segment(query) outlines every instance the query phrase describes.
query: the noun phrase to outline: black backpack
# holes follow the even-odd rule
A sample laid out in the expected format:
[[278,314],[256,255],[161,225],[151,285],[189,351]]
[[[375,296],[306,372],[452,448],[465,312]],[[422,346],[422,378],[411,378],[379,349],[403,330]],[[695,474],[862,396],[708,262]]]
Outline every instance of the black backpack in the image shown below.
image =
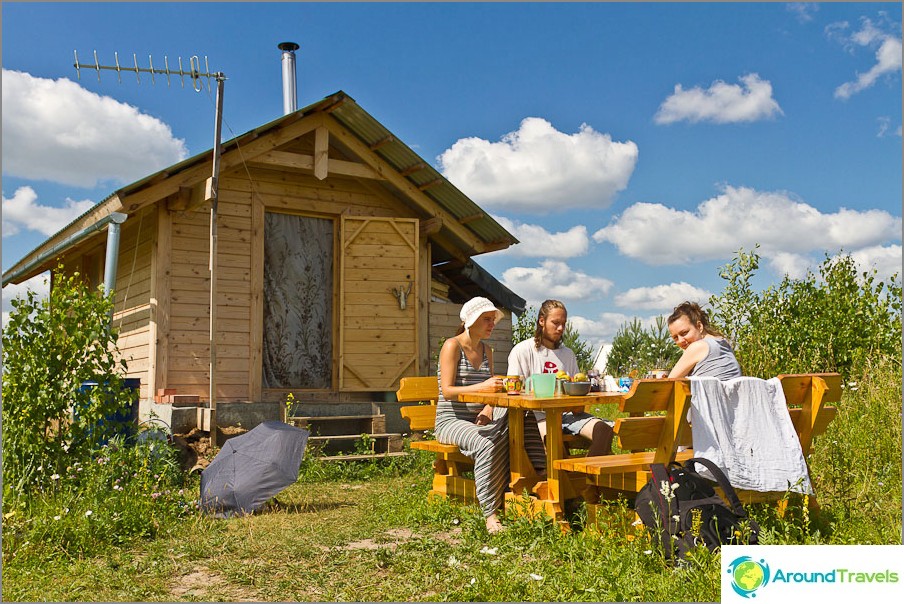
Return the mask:
[[[673,462],[667,467],[662,464],[650,464],[652,478],[640,491],[635,500],[635,510],[654,536],[659,536],[665,559],[683,558],[699,544],[703,544],[712,551],[724,544],[758,544],[759,527],[754,520],[749,519],[733,488],[721,469],[709,460],[701,458],[691,458],[683,465]],[[727,507],[722,498],[715,493],[711,482],[694,471],[695,463],[699,463],[709,469],[731,504],[731,508]]]

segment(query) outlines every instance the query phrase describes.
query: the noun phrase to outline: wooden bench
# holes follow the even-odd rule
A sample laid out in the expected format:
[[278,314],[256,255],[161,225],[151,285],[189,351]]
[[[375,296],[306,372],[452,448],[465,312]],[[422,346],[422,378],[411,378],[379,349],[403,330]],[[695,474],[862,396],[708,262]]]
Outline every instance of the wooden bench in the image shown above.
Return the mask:
[[[427,451],[435,454],[433,481],[430,496],[451,498],[468,503],[476,502],[476,492],[473,478],[463,476],[464,472],[473,472],[473,460],[462,454],[456,445],[438,443],[434,438],[425,440],[411,441],[410,445],[412,449]],[[396,395],[399,402],[427,402],[427,404],[400,407],[400,413],[408,422],[412,432],[417,431],[433,430],[435,425],[436,407],[439,394],[437,378],[433,376],[426,377],[402,377]]]
[[[629,393],[619,406],[619,411],[628,416],[617,419],[614,427],[619,447],[630,452],[614,455],[557,460],[554,464],[559,469],[584,475],[589,482],[598,486],[603,499],[615,499],[620,493],[632,499],[650,478],[649,464],[679,462],[693,457],[691,428],[687,421],[691,394],[690,381],[686,379],[662,379],[658,380],[635,380]],[[799,439],[805,460],[811,450],[814,437],[823,434],[836,414],[836,408],[826,404],[841,401],[841,377],[838,373],[779,375],[792,422]],[[738,490],[741,502],[750,503],[781,500],[785,493]],[[815,507],[815,497],[810,497],[810,503]],[[689,448],[679,452],[679,445]]]

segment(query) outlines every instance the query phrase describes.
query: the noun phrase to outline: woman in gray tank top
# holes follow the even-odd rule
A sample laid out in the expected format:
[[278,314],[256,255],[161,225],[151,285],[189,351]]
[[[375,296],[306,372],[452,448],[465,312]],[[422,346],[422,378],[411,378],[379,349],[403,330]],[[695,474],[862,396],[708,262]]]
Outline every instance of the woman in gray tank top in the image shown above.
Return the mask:
[[707,376],[725,380],[742,377],[741,369],[730,344],[721,333],[710,325],[706,314],[697,303],[685,302],[675,308],[668,320],[668,327],[673,340],[684,352],[670,372],[668,378],[675,378],[691,376]]

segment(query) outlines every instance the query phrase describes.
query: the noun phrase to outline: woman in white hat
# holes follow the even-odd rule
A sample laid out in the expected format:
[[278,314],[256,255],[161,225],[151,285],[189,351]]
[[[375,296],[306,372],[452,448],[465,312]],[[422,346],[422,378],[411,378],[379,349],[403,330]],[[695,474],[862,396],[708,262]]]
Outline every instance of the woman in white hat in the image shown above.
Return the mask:
[[[435,436],[439,442],[457,445],[463,454],[474,459],[474,470],[476,495],[485,517],[487,530],[492,533],[503,529],[496,512],[502,505],[505,490],[509,480],[509,453],[506,409],[456,402],[459,394],[471,392],[493,392],[502,389],[502,380],[492,376],[493,351],[484,341],[491,335],[496,323],[505,316],[487,298],[475,297],[464,304],[460,312],[462,322],[456,335],[446,340],[440,351],[437,377],[440,391],[435,424]],[[528,453],[538,471],[545,470],[543,446],[537,431]]]

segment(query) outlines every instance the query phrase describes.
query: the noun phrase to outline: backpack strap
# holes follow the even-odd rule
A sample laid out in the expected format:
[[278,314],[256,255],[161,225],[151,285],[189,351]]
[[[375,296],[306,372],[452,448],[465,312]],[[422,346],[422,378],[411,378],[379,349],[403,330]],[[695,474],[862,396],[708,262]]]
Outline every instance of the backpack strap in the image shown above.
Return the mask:
[[[656,501],[660,517],[660,536],[665,551],[670,552],[671,543],[670,520],[669,515],[670,504],[665,500],[665,496],[663,492],[663,482],[669,489],[672,482],[668,470],[664,464],[656,463],[651,463],[650,468],[653,484],[652,494]],[[678,509],[676,505],[673,513],[678,513]]]
[[706,467],[712,474],[728,499],[732,507],[732,511],[739,517],[746,517],[746,512],[729,480],[721,469],[709,459],[695,457],[685,461],[684,465],[687,470],[694,472],[694,464],[698,463]]
[[668,527],[668,506],[664,500],[665,496],[662,492],[662,482],[671,485],[672,481],[669,472],[663,464],[659,463],[650,463],[650,472],[653,476],[653,493],[659,503],[659,515],[662,516],[662,527]]

